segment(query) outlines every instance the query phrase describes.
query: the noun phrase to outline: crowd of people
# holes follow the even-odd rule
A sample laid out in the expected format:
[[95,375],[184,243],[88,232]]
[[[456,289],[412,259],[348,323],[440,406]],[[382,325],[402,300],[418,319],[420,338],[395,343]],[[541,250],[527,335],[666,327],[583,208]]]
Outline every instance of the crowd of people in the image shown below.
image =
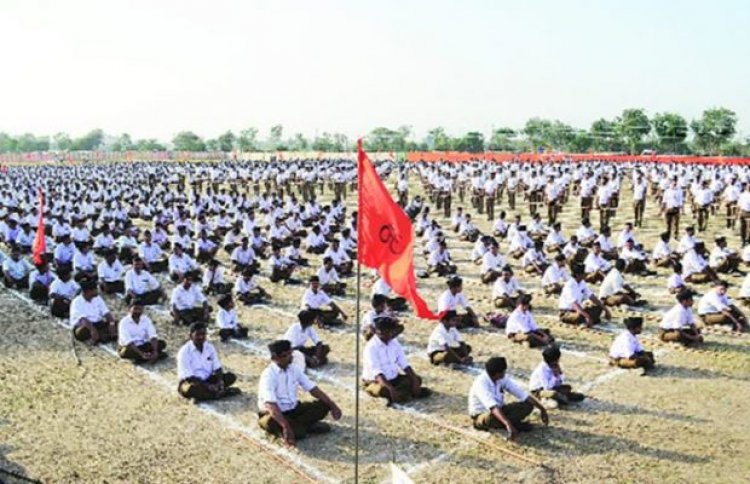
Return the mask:
[[[68,320],[76,340],[93,344],[113,342],[121,358],[149,365],[167,357],[166,342],[160,338],[149,308],[165,306],[172,324],[189,327],[189,340],[177,351],[178,393],[197,402],[237,395],[236,376],[222,367],[216,347],[208,340],[209,327],[220,341],[252,337],[235,305],[273,304],[272,292],[259,281],[302,289],[298,319],[268,345],[271,361],[261,375],[258,391],[259,426],[291,445],[307,435],[331,431],[324,417],[341,418],[339,406],[305,374],[307,369],[326,365],[333,349],[314,329],[346,325],[351,318],[333,298],[355,293],[346,279],[352,277],[357,248],[357,216],[345,206],[347,198],[356,196],[356,166],[350,159],[204,163],[153,162],[11,167],[0,181],[0,236],[6,249],[0,254],[4,286],[27,293],[32,300],[49,307],[50,315]],[[394,187],[395,197],[412,219],[424,260],[420,278],[445,277],[447,287],[434,304],[441,317],[425,344],[431,364],[458,368],[478,365],[460,330],[484,325],[504,331],[510,341],[542,350],[539,362],[525,387],[508,376],[509,361],[497,355],[484,362],[468,394],[468,414],[475,429],[504,429],[512,439],[531,426],[526,418],[536,409],[545,425],[548,421],[547,408],[579,402],[586,397],[566,383],[557,336],[535,322],[534,298],[555,298],[561,324],[594,327],[612,319],[611,308],[624,307],[638,315],[651,305],[632,278],[666,279],[662,293],[676,302],[662,317],[657,336],[667,343],[702,345],[701,326],[725,325],[738,332],[748,329],[747,317],[728,295],[727,275],[744,275],[743,266],[750,263],[750,171],[744,167],[681,165],[588,163],[566,164],[485,163],[479,160],[471,163],[378,163],[378,174]],[[363,360],[362,384],[365,393],[395,404],[432,395],[398,340],[408,327],[402,323],[408,305],[374,272],[369,311],[362,316]],[[609,350],[609,362],[619,368],[652,370],[657,362],[638,340],[645,320],[639,315],[626,317]],[[654,247],[646,247],[641,236],[647,202],[657,204],[665,227]],[[492,311],[474,310],[462,290],[466,277],[477,277],[494,307]],[[451,247],[469,249],[477,274],[463,273],[450,254],[451,233],[459,240]],[[46,254],[38,264],[29,262],[39,221],[44,223]],[[730,248],[726,236],[700,240],[710,224],[725,231],[738,231],[742,247]],[[563,207],[574,204],[580,209],[580,226],[564,225],[559,216]],[[115,318],[104,298],[119,295],[127,305],[127,313]],[[736,298],[750,302],[750,276],[746,276]],[[611,225],[618,212],[633,214],[620,228]],[[483,232],[473,220],[486,216],[490,229]],[[516,273],[522,272],[536,287],[522,286]],[[312,394],[312,402],[300,402],[298,389]],[[632,195],[632,207],[623,205],[625,189]],[[40,190],[44,195],[43,214],[39,202]],[[518,401],[505,403],[506,392]]]

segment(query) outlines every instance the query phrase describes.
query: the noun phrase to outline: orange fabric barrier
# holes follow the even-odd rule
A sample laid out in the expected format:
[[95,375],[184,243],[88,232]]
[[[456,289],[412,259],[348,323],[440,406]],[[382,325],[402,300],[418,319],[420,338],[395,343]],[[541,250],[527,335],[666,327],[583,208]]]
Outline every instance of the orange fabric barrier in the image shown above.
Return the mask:
[[443,161],[454,162],[488,161],[499,163],[505,162],[550,163],[599,161],[621,163],[639,162],[644,163],[677,163],[723,165],[750,165],[750,157],[695,156],[679,155],[631,155],[609,154],[562,154],[540,153],[518,153],[520,154],[495,152],[475,153],[453,152],[407,152],[406,160],[410,162],[438,162]]

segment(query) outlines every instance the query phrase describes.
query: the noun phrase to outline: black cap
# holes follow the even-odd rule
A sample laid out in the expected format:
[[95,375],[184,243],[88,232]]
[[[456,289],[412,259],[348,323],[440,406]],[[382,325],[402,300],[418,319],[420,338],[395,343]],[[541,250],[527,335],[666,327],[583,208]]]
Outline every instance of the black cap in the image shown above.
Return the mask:
[[291,342],[287,340],[276,340],[268,345],[268,348],[272,356],[275,356],[288,351],[292,350]]

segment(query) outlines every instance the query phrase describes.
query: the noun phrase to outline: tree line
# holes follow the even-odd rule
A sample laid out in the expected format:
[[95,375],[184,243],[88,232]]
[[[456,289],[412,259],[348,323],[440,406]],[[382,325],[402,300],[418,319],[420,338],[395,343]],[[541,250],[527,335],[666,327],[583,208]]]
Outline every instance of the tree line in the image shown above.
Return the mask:
[[[545,150],[580,153],[591,152],[618,152],[634,154],[649,149],[664,153],[709,155],[750,156],[750,137],[738,140],[736,130],[737,118],[736,113],[724,107],[706,109],[700,117],[689,122],[680,114],[668,112],[657,113],[650,117],[643,108],[626,109],[613,119],[599,119],[593,122],[589,129],[579,129],[560,121],[535,117],[528,120],[522,128],[501,127],[493,129],[488,138],[481,131],[470,131],[461,136],[452,136],[442,127],[434,127],[422,140],[415,140],[411,126],[374,128],[365,138],[365,148],[372,151],[448,151],[481,152],[486,151],[525,152]],[[169,149],[177,151],[318,151],[333,152],[354,150],[354,142],[344,134],[324,132],[309,140],[301,132],[285,137],[283,126],[279,124],[271,127],[267,135],[261,139],[258,128],[251,127],[235,133],[230,130],[215,138],[204,138],[191,131],[181,131],[174,136],[169,144],[155,139],[133,139],[127,132],[114,137],[97,128],[78,138],[71,138],[67,133],[58,133],[52,136],[38,136],[28,133],[16,137],[0,131],[0,153],[10,153],[44,151],[163,151]]]

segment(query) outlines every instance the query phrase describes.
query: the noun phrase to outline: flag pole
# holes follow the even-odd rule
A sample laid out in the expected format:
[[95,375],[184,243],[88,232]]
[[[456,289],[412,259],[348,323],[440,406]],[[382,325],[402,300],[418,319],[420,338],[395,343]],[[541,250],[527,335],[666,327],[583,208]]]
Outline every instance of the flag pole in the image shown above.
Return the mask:
[[360,372],[360,319],[360,300],[361,278],[361,265],[358,258],[357,263],[357,273],[356,277],[357,287],[356,312],[355,351],[355,414],[355,457],[354,474],[355,483],[358,483],[359,459],[359,414],[360,392],[360,386],[358,381]]

